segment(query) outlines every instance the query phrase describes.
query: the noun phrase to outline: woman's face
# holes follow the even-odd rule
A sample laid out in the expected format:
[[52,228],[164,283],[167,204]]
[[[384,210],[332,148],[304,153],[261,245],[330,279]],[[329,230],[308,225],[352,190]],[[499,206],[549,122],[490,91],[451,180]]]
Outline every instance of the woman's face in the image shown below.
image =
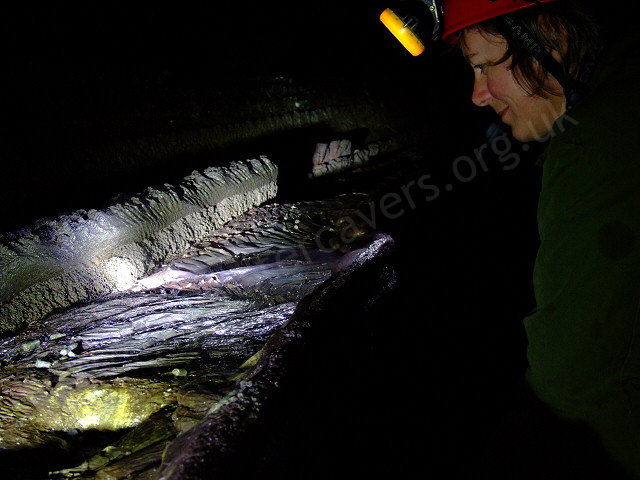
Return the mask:
[[514,138],[523,142],[542,139],[550,133],[555,120],[565,113],[566,101],[560,84],[550,75],[545,85],[560,95],[551,95],[547,98],[529,94],[517,82],[510,67],[511,63],[509,59],[501,63],[497,63],[505,54],[507,47],[507,41],[502,36],[492,36],[470,28],[465,34],[461,47],[464,55],[473,68],[475,77],[472,102],[480,107],[491,106],[501,118],[503,122],[511,127]]

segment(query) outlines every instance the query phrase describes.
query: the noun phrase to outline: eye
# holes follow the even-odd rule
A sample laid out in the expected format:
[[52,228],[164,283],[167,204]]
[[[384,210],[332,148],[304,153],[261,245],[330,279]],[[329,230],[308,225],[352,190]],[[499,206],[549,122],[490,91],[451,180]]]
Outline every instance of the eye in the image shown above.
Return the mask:
[[477,64],[479,65],[474,65],[473,68],[477,70],[480,74],[485,74],[486,72],[487,64]]

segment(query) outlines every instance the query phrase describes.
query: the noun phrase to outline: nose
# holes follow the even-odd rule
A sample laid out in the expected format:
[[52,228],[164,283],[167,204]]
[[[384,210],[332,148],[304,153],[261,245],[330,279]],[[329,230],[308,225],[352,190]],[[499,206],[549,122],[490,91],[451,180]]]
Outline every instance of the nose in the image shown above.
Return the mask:
[[479,107],[488,106],[493,96],[489,92],[487,79],[484,75],[476,74],[474,81],[474,86],[472,96],[472,102]]

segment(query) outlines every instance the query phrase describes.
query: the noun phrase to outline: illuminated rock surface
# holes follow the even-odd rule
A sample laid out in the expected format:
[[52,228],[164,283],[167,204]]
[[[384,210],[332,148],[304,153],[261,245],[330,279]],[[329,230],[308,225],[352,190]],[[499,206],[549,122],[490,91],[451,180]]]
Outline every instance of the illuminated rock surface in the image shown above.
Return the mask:
[[[34,478],[197,478],[203,465],[233,450],[234,441],[249,433],[267,405],[277,397],[278,383],[286,384],[286,373],[302,340],[301,331],[309,328],[309,318],[320,315],[337,291],[346,291],[343,284],[368,264],[378,273],[369,279],[372,297],[393,285],[393,272],[375,263],[391,246],[389,238],[374,236],[373,229],[353,220],[357,209],[367,205],[368,196],[354,195],[341,198],[255,208],[212,232],[165,267],[125,291],[77,305],[50,316],[24,332],[0,342],[3,365],[0,381],[0,457],[10,473],[19,471]],[[27,467],[19,462],[28,449],[44,452],[47,462]],[[304,309],[299,302],[307,298]]]
[[13,332],[53,311],[98,295],[121,290],[143,276],[179,255],[183,250],[229,220],[275,196],[277,169],[267,158],[232,163],[227,166],[208,168],[201,173],[195,171],[176,186],[165,184],[162,189],[150,189],[124,202],[116,203],[103,210],[80,211],[51,220],[42,220],[29,230],[0,236],[0,333]]

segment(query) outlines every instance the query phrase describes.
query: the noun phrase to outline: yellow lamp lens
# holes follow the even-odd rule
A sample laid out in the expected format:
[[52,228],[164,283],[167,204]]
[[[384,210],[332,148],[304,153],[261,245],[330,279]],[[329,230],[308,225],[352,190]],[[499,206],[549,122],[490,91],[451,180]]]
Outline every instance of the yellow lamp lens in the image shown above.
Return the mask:
[[410,28],[405,27],[404,23],[391,9],[387,8],[380,16],[380,20],[413,56],[418,56],[425,50],[425,46]]

